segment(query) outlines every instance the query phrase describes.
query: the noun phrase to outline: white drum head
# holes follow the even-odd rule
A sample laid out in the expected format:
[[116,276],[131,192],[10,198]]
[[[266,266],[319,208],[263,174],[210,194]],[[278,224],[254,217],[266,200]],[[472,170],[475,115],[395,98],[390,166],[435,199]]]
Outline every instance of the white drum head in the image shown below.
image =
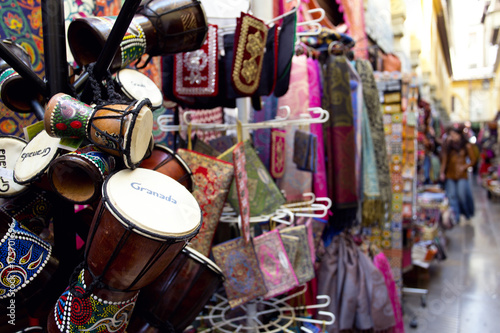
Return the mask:
[[49,136],[45,130],[43,130],[35,136],[23,149],[14,167],[14,180],[21,184],[25,184],[30,183],[38,179],[47,169],[50,163],[58,154],[58,145],[60,141],[60,138],[56,138]]
[[[153,115],[151,110],[146,104],[139,112],[133,128],[128,127],[125,134],[124,144],[127,148],[129,135],[130,135],[130,161],[133,165],[129,165],[126,155],[124,158],[125,165],[130,168],[134,165],[138,165],[144,158],[150,145],[153,127]],[[128,131],[132,131],[131,135]]]
[[129,69],[121,69],[116,75],[116,80],[120,86],[123,93],[129,98],[133,100],[141,100],[147,97],[151,102],[154,109],[158,108],[162,105],[163,97],[161,90],[157,86],[151,79],[137,70]]
[[0,180],[0,197],[10,197],[23,192],[27,187],[18,183],[13,180],[13,173],[14,167],[22,151],[27,144],[24,140],[15,136],[0,136],[0,169]]
[[195,198],[185,187],[170,177],[149,169],[138,168],[133,170],[125,169],[110,176],[106,181],[103,187],[103,196],[108,210],[124,225],[135,227],[134,231],[147,237],[162,240],[170,238],[180,238],[187,239],[194,236],[201,226],[201,210]]
[[188,246],[187,246],[182,250],[187,253],[189,257],[198,262],[207,266],[213,271],[218,274],[220,274],[224,279],[224,275],[221,269],[211,260],[205,256],[194,249]]

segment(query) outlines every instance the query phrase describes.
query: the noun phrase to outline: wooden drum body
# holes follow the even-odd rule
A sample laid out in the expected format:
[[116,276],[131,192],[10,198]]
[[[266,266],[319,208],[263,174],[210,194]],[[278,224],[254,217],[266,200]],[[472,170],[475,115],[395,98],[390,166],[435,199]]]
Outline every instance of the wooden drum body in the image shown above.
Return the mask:
[[[49,318],[49,332],[95,329],[96,322],[107,322],[109,331],[125,331],[139,290],[151,283],[163,272],[182,250],[190,239],[197,234],[201,226],[201,209],[192,194],[174,179],[152,170],[138,168],[134,170],[124,169],[113,174],[103,183],[103,196],[92,223],[85,250],[85,260],[82,267],[78,267],[78,278],[71,283],[69,288],[60,298],[55,308],[54,317]],[[93,307],[83,320],[64,307],[67,298],[82,304],[93,298],[101,305]],[[110,314],[108,310],[99,311],[100,308],[109,308],[110,304],[116,304],[115,312]]]
[[52,188],[63,198],[73,203],[80,204],[92,203],[100,198],[102,185],[107,176],[115,169],[116,163],[114,157],[98,149],[94,145],[90,145],[61,156],[52,161],[48,170],[48,175]]
[[129,105],[125,104],[116,104],[103,106],[95,109],[66,94],[58,93],[49,100],[45,113],[44,126],[49,135],[62,138],[86,138],[100,149],[112,155],[122,157],[125,164],[128,168],[135,168],[145,156],[150,143],[153,125],[153,117],[148,99],[137,101]]
[[[110,71],[115,72],[138,60],[145,53],[154,56],[179,53],[195,50],[201,47],[205,39],[208,28],[205,12],[199,0],[157,0],[153,1],[143,1],[131,23],[110,66]],[[68,43],[75,60],[81,67],[97,61],[116,19],[115,17],[85,17],[73,20],[70,24],[68,30]]]
[[183,159],[171,149],[161,144],[155,144],[150,156],[146,159],[142,161],[139,167],[154,170],[170,177],[174,179],[183,185],[191,192],[194,190],[194,181],[192,173],[189,167]]
[[131,332],[142,333],[156,333],[169,331],[170,326],[177,332],[181,332],[192,323],[213,294],[223,281],[224,277],[219,267],[210,260],[192,248],[186,247],[156,281],[142,290],[137,303],[137,308],[129,326]]

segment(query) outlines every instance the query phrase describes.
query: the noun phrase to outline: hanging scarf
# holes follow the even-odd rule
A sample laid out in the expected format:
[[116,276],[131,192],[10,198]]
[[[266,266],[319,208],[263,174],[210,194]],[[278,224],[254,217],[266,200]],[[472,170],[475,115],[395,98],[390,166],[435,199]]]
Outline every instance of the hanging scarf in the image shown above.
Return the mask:
[[380,194],[376,161],[376,159],[368,116],[367,115],[366,106],[363,102],[362,137],[362,144],[363,178],[363,195],[364,193],[362,212],[362,224],[368,226],[382,218],[381,214],[383,214],[382,207],[382,203],[380,199]]
[[[390,213],[392,197],[391,181],[388,162],[384,130],[383,127],[383,119],[377,87],[370,62],[366,60],[356,60],[356,68],[361,78],[363,87],[363,96],[367,111],[374,150],[378,176],[379,188],[383,207],[379,208],[386,212]],[[384,222],[383,217],[386,214],[381,214],[380,225]]]
[[405,331],[403,318],[402,309],[398,294],[397,289],[392,273],[389,261],[383,252],[381,252],[374,256],[373,264],[380,270],[384,277],[385,282],[391,302],[393,308],[395,320],[395,325],[393,333],[404,333]]
[[[299,170],[293,161],[294,141],[295,132],[300,128],[296,125],[285,126],[286,131],[285,146],[285,172],[282,178],[277,180],[278,187],[285,192],[286,201],[298,201],[303,200],[303,193],[311,192],[312,188],[312,176],[311,172],[303,171]],[[279,107],[287,105],[291,111],[289,119],[299,119],[301,114],[308,111],[309,103],[309,93],[307,67],[307,58],[304,54],[300,56],[293,56],[291,70],[289,86],[287,93],[282,97],[279,98],[278,103]],[[307,124],[303,130],[309,133],[309,128]]]
[[[322,124],[311,124],[311,133],[316,134],[318,139],[317,146],[317,156],[316,171],[313,175],[313,189],[316,197],[328,197],[326,169],[325,164],[325,151],[323,137],[323,128]],[[318,61],[311,58],[307,58],[309,85],[309,107],[321,107],[321,88],[320,65]],[[321,218],[326,220],[328,218],[326,214]]]
[[329,112],[330,117],[324,128],[326,135],[325,144],[327,163],[328,193],[333,202],[333,215],[330,220],[331,226],[335,229],[340,230],[352,224],[356,216],[358,199],[357,190],[355,160],[355,137],[353,111],[351,97],[350,76],[346,57],[330,55],[326,60],[324,78],[324,108]]

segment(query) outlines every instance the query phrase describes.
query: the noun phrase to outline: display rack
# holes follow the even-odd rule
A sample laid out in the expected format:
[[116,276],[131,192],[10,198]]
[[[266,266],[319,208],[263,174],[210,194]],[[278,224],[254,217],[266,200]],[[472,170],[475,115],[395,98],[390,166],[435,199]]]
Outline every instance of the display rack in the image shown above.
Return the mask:
[[[286,302],[303,294],[307,291],[307,285],[304,285],[302,289],[296,293],[279,299],[273,298],[266,300],[260,298],[244,305],[232,309],[227,299],[219,294],[214,295],[220,301],[215,305],[207,305],[208,315],[196,317],[198,321],[208,320],[211,326],[200,333],[217,332],[265,332],[269,333],[280,332],[287,332],[291,333],[295,332],[288,328],[297,323],[308,323],[322,325],[330,325],[334,323],[335,317],[332,312],[322,310],[318,311],[318,315],[329,318],[324,320],[314,319],[300,316],[300,312],[307,309],[323,309],[329,306],[331,301],[329,295],[318,295],[316,300],[324,302],[311,305],[293,307]],[[311,332],[313,331],[301,326],[301,330],[305,332]],[[262,317],[266,317],[265,322]]]

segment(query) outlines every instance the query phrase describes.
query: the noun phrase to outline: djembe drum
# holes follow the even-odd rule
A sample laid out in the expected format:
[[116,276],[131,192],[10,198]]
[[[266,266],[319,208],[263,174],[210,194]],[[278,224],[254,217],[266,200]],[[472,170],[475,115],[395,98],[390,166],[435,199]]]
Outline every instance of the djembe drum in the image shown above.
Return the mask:
[[48,170],[48,177],[53,190],[63,198],[75,204],[84,204],[91,203],[100,198],[102,185],[107,176],[115,169],[116,163],[114,157],[98,149],[93,145],[89,145],[70,153],[61,156],[52,161]]
[[46,108],[44,121],[45,129],[50,136],[62,138],[86,138],[98,148],[114,156],[121,157],[128,168],[135,168],[143,159],[150,144],[150,138],[152,137],[153,119],[150,101],[146,99],[128,104],[111,104],[94,108],[66,94],[58,93],[49,100]]
[[86,246],[84,263],[75,270],[78,276],[73,277],[70,287],[60,297],[48,322],[48,332],[91,331],[99,327],[103,331],[123,332],[126,328],[135,304],[139,290],[155,280],[183,249],[187,242],[197,234],[201,225],[201,210],[195,199],[187,189],[173,179],[155,171],[141,168],[133,170],[124,169],[115,173],[106,179],[103,185],[103,196],[93,220]]
[[156,109],[162,106],[163,98],[162,92],[150,78],[136,70],[125,68],[116,73],[115,80],[119,87],[119,91],[131,102],[135,100],[141,100],[147,97],[151,102],[152,108]]
[[161,144],[155,144],[150,156],[146,159],[143,160],[139,167],[154,170],[170,177],[174,179],[186,187],[191,192],[193,191],[194,181],[192,173],[189,167],[183,159],[171,149]]
[[5,170],[0,169],[1,173],[0,178],[0,197],[13,197],[27,190],[28,187],[15,182],[13,178],[13,171],[16,163],[27,143],[26,141],[16,136],[0,136],[0,168],[4,168]]
[[47,295],[44,289],[51,279],[59,264],[58,260],[52,256],[52,246],[33,233],[20,226],[18,221],[14,219],[2,210],[0,210],[0,262],[2,269],[0,283],[0,304],[7,306],[11,304],[11,300],[14,299],[16,307],[26,307],[31,315],[39,311],[40,299]]
[[60,139],[49,136],[45,130],[42,130],[26,144],[18,158],[14,167],[13,174],[13,178],[16,183],[25,185],[30,184],[36,184],[37,186],[46,190],[51,190],[50,184],[49,184],[46,172],[51,162],[60,155],[59,143]]
[[[14,111],[21,113],[27,113],[32,112],[32,107],[31,103],[34,101],[39,102],[43,102],[43,95],[38,90],[36,86],[29,80],[23,78],[9,65],[2,59],[0,59],[0,97],[5,106]],[[27,51],[21,46],[8,39],[6,39],[1,42],[16,56],[29,67],[31,68],[31,60]]]
[[142,290],[137,302],[137,308],[133,315],[129,328],[129,332],[142,333],[156,333],[173,331],[182,332],[188,325],[192,323],[213,294],[224,280],[223,273],[215,263],[190,247],[185,247],[168,268],[153,283]]
[[[204,41],[208,27],[205,12],[199,0],[156,0],[142,2],[127,31],[116,53],[110,66],[110,71],[115,72],[141,58],[143,54],[148,53],[151,57],[161,55],[190,51],[200,48]],[[110,33],[116,18],[112,17],[86,17],[73,19],[68,28],[68,43],[75,60],[80,66],[84,66],[96,62]]]

